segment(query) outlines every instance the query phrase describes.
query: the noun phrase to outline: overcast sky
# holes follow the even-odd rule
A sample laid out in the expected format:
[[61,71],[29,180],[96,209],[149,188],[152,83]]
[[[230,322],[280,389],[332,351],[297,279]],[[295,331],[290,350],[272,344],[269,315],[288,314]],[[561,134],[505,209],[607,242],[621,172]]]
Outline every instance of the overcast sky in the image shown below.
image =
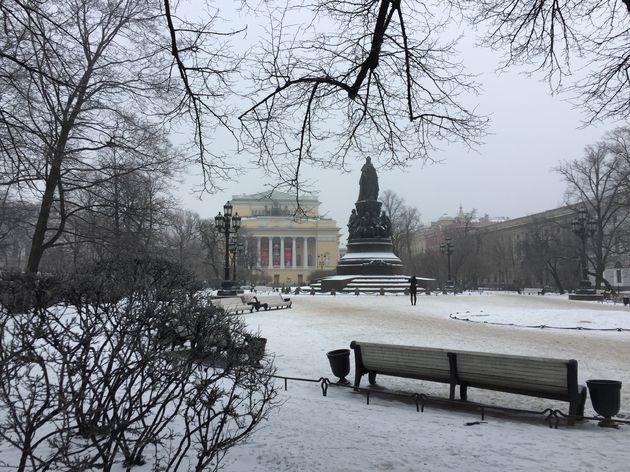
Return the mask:
[[[407,204],[418,208],[423,223],[428,224],[444,214],[455,215],[461,203],[465,211],[476,210],[478,215],[514,218],[554,208],[563,204],[565,184],[553,169],[560,161],[582,157],[585,145],[594,143],[619,124],[611,123],[581,128],[585,114],[567,102],[565,96],[552,96],[541,75],[530,77],[515,69],[499,74],[495,72],[500,60],[499,54],[473,45],[473,38],[461,42],[459,47],[468,71],[479,75],[478,79],[483,85],[482,95],[473,98],[479,113],[491,116],[490,133],[476,151],[470,152],[464,146],[443,144],[442,150],[433,156],[439,164],[424,164],[420,161],[403,170],[386,170],[377,168],[381,192],[390,189],[403,198]],[[345,244],[347,221],[358,195],[360,169],[366,159],[363,155],[355,161],[349,173],[308,167],[303,174],[319,193],[322,213],[335,219],[343,232],[341,244]],[[230,182],[223,182],[224,191],[198,199],[192,189],[196,179],[193,174],[175,193],[181,204],[205,217],[213,217],[234,194],[264,192],[266,176],[253,166],[247,173]],[[198,170],[193,168],[190,173],[196,174]]]

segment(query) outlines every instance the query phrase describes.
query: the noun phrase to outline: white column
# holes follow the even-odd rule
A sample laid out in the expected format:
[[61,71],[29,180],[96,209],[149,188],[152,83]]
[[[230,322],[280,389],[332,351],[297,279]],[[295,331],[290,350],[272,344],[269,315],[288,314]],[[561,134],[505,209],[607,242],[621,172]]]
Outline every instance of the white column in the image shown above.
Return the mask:
[[304,242],[303,247],[303,265],[304,267],[308,267],[308,239],[309,238],[305,237],[303,239]]
[[257,265],[258,267],[262,267],[261,249],[261,245],[262,237],[257,237],[257,263],[258,261]]
[[281,237],[280,242],[280,267],[283,268],[285,267],[285,260],[284,247],[285,241],[284,237]]
[[268,237],[268,266],[270,269],[273,268],[273,239],[272,237]]
[[294,237],[291,238],[292,248],[292,268],[295,268],[296,266],[296,238]]

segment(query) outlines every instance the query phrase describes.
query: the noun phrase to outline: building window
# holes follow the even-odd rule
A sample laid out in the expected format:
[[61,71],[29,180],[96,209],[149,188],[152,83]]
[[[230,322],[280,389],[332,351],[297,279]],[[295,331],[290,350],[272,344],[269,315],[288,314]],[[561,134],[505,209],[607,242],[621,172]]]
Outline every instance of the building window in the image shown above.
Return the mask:
[[621,269],[616,269],[616,282],[619,286],[622,282],[622,273]]

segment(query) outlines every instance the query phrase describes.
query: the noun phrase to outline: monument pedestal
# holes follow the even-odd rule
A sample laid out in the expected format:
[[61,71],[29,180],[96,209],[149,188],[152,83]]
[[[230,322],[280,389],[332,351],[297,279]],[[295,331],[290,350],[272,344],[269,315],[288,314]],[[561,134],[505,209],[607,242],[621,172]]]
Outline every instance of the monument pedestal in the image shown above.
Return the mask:
[[217,297],[234,297],[243,292],[239,287],[237,281],[222,281],[221,289],[217,291]]
[[578,289],[573,293],[568,295],[569,300],[578,301],[602,301],[604,297],[603,298],[603,294],[599,293],[594,289],[590,288],[591,289]]
[[403,265],[401,261],[393,252],[393,248],[390,237],[386,238],[363,238],[349,239],[347,247],[347,252],[339,261],[337,267],[337,275],[399,275],[403,274]]
[[569,295],[569,300],[580,301],[603,301],[603,294],[595,289],[592,285],[590,281],[587,276],[584,276],[583,280],[580,281],[580,286],[573,293]]

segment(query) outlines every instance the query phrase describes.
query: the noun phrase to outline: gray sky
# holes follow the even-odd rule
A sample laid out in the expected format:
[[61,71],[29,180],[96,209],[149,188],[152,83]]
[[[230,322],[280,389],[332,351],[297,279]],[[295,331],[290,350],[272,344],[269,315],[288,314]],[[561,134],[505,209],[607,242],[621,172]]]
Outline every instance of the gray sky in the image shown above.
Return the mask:
[[[446,213],[454,216],[461,204],[466,212],[476,208],[478,215],[514,218],[554,208],[563,204],[565,185],[553,168],[561,161],[582,157],[584,147],[601,139],[606,131],[613,129],[617,124],[611,123],[579,129],[585,115],[566,101],[566,96],[552,96],[541,75],[529,77],[514,68],[500,74],[495,73],[501,55],[486,49],[475,47],[470,39],[459,44],[469,73],[479,74],[478,80],[483,86],[482,95],[472,98],[480,114],[491,115],[490,133],[479,148],[471,152],[462,145],[444,143],[434,157],[436,164],[418,162],[402,170],[378,170],[381,193],[389,189],[405,199],[406,204],[418,208],[423,223],[428,224]],[[342,244],[345,244],[347,220],[358,194],[359,173],[366,156],[360,156],[352,164],[350,173],[306,167],[304,175],[319,193],[322,213],[335,219],[342,230]],[[191,190],[197,178],[193,174],[175,193],[181,204],[205,217],[213,217],[234,194],[264,192],[266,178],[261,170],[252,167],[246,174],[221,185],[225,190],[214,195],[204,195],[200,201]],[[196,174],[198,170],[193,168],[190,173]]]

